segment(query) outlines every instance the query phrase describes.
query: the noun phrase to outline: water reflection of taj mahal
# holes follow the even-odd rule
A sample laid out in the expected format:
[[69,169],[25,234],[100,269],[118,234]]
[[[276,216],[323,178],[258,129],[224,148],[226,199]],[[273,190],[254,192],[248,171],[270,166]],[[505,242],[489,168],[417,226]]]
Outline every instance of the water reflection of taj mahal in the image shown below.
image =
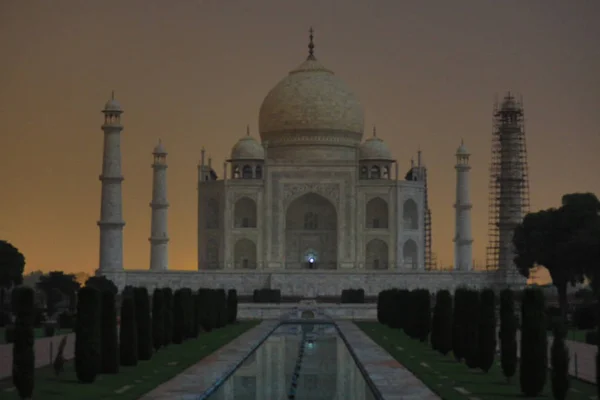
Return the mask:
[[310,340],[306,345],[301,374],[298,380],[298,399],[324,400],[341,399],[370,400],[374,398],[346,346],[333,325],[285,325],[267,338],[263,345],[253,352],[240,368],[211,396],[209,400],[286,399],[289,390],[299,346],[302,340],[303,330],[307,327],[314,328],[306,334]]

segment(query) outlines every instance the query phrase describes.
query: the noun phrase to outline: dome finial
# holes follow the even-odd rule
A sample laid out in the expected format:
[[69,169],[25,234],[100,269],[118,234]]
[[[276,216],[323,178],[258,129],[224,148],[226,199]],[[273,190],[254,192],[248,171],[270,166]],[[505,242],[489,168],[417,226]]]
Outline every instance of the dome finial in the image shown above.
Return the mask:
[[309,46],[308,44],[309,51],[309,55],[307,59],[308,60],[314,60],[316,59],[314,55],[314,45],[313,40],[314,36],[313,35],[314,31],[312,27],[310,27],[309,32]]
[[376,126],[375,124],[373,127],[373,137],[375,138],[377,137]]
[[111,100],[114,100],[115,98],[115,92],[116,91],[112,90],[111,95]]
[[250,136],[250,128],[248,123],[246,131],[246,136]]

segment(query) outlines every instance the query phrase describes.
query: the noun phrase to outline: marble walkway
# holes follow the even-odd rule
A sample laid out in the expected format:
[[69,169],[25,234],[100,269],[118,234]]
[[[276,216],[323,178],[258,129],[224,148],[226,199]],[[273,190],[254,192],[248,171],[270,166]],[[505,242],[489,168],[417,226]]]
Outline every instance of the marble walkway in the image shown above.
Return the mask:
[[361,330],[352,321],[335,321],[352,348],[359,361],[363,366],[366,372],[385,400],[415,400],[419,399],[428,400],[441,399],[382,348],[377,344]]

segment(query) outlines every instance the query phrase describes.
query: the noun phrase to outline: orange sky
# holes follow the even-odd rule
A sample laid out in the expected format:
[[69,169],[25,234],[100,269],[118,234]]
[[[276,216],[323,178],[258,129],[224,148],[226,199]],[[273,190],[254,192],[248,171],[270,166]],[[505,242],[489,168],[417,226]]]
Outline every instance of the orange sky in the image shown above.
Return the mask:
[[38,1],[0,1],[0,65],[2,138],[0,216],[0,238],[13,242],[27,257],[27,270],[93,271],[98,264],[100,180],[103,134],[101,109],[113,88],[125,110],[123,140],[125,268],[148,269],[151,183],[151,151],[160,136],[169,151],[170,259],[173,269],[196,269],[196,166],[203,144],[219,167],[236,140],[244,135],[247,123],[256,135],[258,112],[263,96],[286,74],[306,57],[307,28],[314,25],[317,57],[352,87],[366,108],[367,133],[375,123],[380,137],[387,141],[404,170],[420,145],[429,170],[434,250],[445,265],[452,262],[455,149],[463,137],[472,154],[472,183],[474,254],[478,264],[484,261],[487,238],[488,166],[490,157],[491,117],[494,93],[512,90],[524,94],[533,210],[557,205],[563,193],[582,191],[600,192],[598,152],[600,148],[600,50],[595,39],[599,38],[600,1],[595,0],[572,2],[541,0],[496,2],[479,0],[410,2],[388,1],[299,1],[261,0],[185,1],[131,0],[119,2],[62,0],[58,2]]

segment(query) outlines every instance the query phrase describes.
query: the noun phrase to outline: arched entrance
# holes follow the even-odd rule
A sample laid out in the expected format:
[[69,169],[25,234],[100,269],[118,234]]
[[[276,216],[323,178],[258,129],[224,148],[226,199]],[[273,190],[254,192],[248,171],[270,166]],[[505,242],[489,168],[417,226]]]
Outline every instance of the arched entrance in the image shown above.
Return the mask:
[[337,269],[337,213],[334,205],[324,197],[315,193],[307,193],[292,201],[286,211],[286,225],[285,229],[286,241],[285,245],[286,269],[300,269],[304,268],[323,269]]

